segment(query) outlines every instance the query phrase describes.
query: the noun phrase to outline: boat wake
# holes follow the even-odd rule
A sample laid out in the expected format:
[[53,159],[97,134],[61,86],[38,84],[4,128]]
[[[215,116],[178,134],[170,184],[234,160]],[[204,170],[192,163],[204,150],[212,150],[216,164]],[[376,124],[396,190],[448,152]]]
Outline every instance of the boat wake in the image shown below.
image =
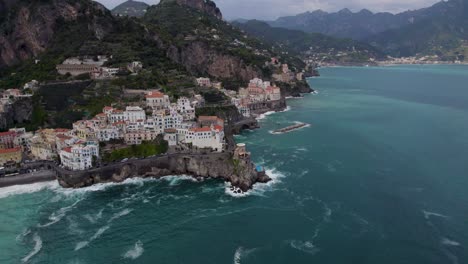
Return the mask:
[[438,213],[428,211],[424,210],[421,212],[423,212],[425,219],[429,219],[431,217],[450,218],[448,216]]
[[137,241],[134,246],[134,247],[130,249],[125,253],[123,255],[124,258],[133,260],[138,258],[142,255],[144,251],[143,244],[141,241]]

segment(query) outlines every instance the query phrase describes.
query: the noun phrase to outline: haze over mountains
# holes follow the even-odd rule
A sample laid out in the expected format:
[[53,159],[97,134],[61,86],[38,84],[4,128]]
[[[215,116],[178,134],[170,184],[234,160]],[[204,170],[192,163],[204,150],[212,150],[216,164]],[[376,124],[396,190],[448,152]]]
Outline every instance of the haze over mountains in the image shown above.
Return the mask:
[[448,56],[457,57],[457,51],[460,55],[465,51],[468,28],[468,0],[450,0],[437,3],[430,7],[395,14],[387,13],[373,13],[366,9],[356,12],[352,12],[348,9],[344,9],[338,12],[330,13],[320,10],[299,14],[295,16],[281,17],[274,21],[267,21],[270,26],[298,30],[311,33],[320,33],[335,37],[350,38],[366,42],[394,56],[408,56],[420,53],[434,53]]

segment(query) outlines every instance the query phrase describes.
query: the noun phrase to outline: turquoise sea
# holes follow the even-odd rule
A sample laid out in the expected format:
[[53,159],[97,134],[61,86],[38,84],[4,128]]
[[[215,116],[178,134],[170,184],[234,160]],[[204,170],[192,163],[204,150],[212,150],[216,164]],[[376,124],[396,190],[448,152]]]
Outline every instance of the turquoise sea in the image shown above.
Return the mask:
[[[258,185],[246,197],[233,197],[223,183],[212,179],[199,184],[188,179],[169,178],[162,180],[134,180],[121,184],[107,184],[79,190],[62,190],[55,182],[0,189],[0,263],[82,264],[87,263],[261,263],[400,264],[458,264],[468,263],[468,66],[401,66],[372,68],[321,68],[321,77],[310,79],[311,84],[319,93],[289,100],[290,110],[265,116],[261,121],[262,129],[248,131],[237,137],[237,141],[247,143],[257,163],[264,165],[275,179],[267,185]],[[311,125],[291,133],[276,135],[269,132],[295,122],[304,122]]]

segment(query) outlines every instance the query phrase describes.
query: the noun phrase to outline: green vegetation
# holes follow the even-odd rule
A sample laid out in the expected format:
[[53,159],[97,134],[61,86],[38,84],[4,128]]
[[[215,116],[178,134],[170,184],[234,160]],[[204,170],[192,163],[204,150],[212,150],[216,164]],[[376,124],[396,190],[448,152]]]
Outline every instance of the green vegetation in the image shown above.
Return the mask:
[[133,145],[129,147],[124,148],[112,151],[112,152],[103,154],[102,159],[105,162],[111,162],[118,161],[122,160],[126,158],[143,158],[161,154],[166,153],[168,149],[168,142],[161,139],[156,140],[151,142],[144,142],[140,145]]

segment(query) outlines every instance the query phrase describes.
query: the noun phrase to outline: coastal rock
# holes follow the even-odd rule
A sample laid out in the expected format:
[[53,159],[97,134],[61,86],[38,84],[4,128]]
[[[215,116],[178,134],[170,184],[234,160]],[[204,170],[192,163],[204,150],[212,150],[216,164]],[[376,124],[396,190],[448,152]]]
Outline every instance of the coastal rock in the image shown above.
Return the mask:
[[197,179],[202,178],[209,178],[222,179],[229,182],[243,191],[248,191],[256,182],[266,182],[270,179],[267,175],[257,172],[253,164],[248,160],[238,160],[234,161],[232,153],[227,152],[223,153],[195,154],[175,154],[165,155],[149,159],[135,160],[124,163],[118,163],[101,168],[84,171],[69,171],[58,168],[56,168],[58,182],[62,187],[69,188],[80,188],[99,183],[114,182],[121,182],[129,178],[142,177],[160,178],[165,176],[190,175]]

